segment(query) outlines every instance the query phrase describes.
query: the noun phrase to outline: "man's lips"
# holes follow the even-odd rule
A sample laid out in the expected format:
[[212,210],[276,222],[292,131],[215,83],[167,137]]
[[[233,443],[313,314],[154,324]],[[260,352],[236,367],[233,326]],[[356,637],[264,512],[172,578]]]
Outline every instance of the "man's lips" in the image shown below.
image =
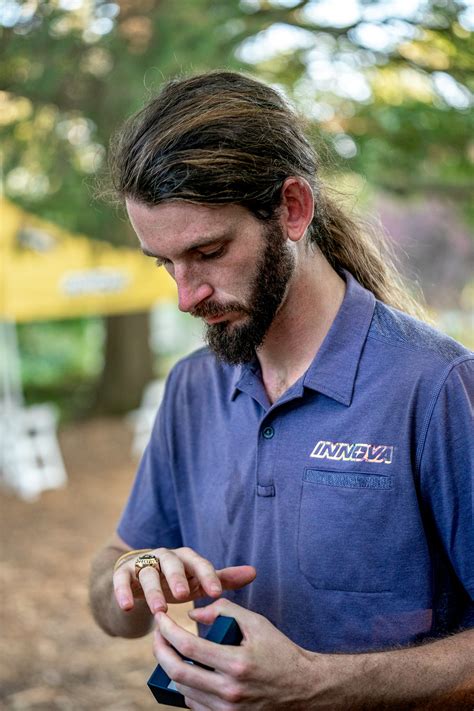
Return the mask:
[[204,321],[209,325],[211,325],[225,321],[229,319],[229,314],[225,314],[218,316],[214,316],[204,317]]
[[236,304],[223,309],[202,307],[190,312],[193,317],[202,319],[206,324],[211,325],[227,321],[233,321],[251,314],[242,306]]
[[238,320],[245,316],[247,314],[243,311],[239,310],[235,309],[236,310],[228,310],[223,313],[211,315],[204,315],[200,317],[205,321],[207,325],[213,325],[219,323]]

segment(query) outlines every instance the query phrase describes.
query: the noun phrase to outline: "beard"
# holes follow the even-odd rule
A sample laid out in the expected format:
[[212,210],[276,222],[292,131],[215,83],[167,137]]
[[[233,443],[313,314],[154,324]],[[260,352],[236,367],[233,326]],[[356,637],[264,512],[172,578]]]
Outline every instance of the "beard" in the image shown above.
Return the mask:
[[243,313],[247,318],[243,324],[234,326],[225,321],[205,326],[205,342],[219,359],[232,365],[246,363],[253,360],[257,349],[261,346],[286,293],[288,283],[294,271],[295,262],[293,254],[289,248],[280,224],[276,220],[264,228],[264,248],[256,268],[256,273],[250,284],[250,294],[248,303],[244,304],[236,301],[222,305],[212,302],[206,302],[193,311],[193,315],[201,318],[217,316],[232,312]]

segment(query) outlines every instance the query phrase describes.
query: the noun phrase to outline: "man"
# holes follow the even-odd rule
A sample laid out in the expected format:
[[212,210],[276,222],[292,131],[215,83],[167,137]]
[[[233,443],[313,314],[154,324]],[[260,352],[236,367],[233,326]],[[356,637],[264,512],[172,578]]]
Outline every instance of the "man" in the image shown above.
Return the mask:
[[[466,349],[406,313],[414,308],[378,245],[326,195],[317,175],[317,159],[293,111],[276,91],[242,75],[218,72],[169,83],[159,96],[129,122],[114,141],[112,175],[144,252],[166,268],[178,285],[179,308],[205,320],[208,347],[190,356],[173,368],[151,438],[115,536],[93,561],[90,598],[96,619],[109,634],[133,637],[147,634],[155,620],[154,652],[192,709],[234,709],[471,708],[474,696],[472,485],[470,404],[473,390],[473,357]],[[244,635],[241,647],[222,647],[191,635],[166,616],[167,602],[196,601],[191,617],[203,626],[222,614],[235,617]],[[175,650],[216,670],[211,671],[184,663]]]

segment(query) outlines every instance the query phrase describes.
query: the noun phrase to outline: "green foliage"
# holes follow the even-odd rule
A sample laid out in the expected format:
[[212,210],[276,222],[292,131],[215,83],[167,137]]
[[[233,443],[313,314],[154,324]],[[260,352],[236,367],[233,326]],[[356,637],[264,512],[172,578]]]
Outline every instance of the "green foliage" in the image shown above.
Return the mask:
[[141,2],[132,0],[122,7],[111,31],[103,36],[93,33],[94,23],[108,18],[104,13],[116,5],[98,2],[94,10],[85,2],[80,12],[61,10],[51,3],[43,2],[38,5],[34,23],[23,29],[21,23],[4,30],[4,47],[0,65],[0,83],[9,93],[3,97],[8,109],[3,134],[6,193],[23,206],[71,230],[116,243],[126,243],[130,236],[128,226],[114,210],[95,201],[93,196],[94,176],[101,168],[110,136],[128,115],[139,108],[150,93],[156,91],[163,80],[183,71],[201,71],[217,65],[236,66],[232,44],[225,31],[225,24],[235,16],[238,2],[219,3],[208,0],[172,0]]
[[352,122],[352,134],[357,144],[358,152],[352,163],[356,172],[363,172],[374,185],[400,194],[409,195],[415,193],[437,193],[455,200],[460,203],[467,202],[472,184],[472,160],[470,156],[470,136],[474,131],[474,122],[472,113],[458,111],[448,107],[441,110],[422,103],[405,102],[395,110],[379,102],[359,111]]
[[[16,19],[5,26],[0,67],[0,83],[7,93],[2,96],[5,189],[7,194],[25,207],[72,230],[119,244],[130,240],[129,227],[114,210],[93,200],[93,184],[104,163],[106,147],[114,130],[171,76],[218,67],[239,68],[251,67],[255,73],[286,88],[299,107],[318,123],[319,130],[350,167],[378,185],[396,192],[445,191],[463,205],[472,176],[472,119],[469,115],[474,85],[472,34],[466,29],[465,4],[451,0],[422,2],[411,16],[397,16],[395,6],[389,11],[381,0],[359,4],[358,15],[348,17],[342,4],[335,16],[329,5],[311,0],[143,0],[128,0],[118,5],[100,0],[93,4],[83,2],[77,10],[66,10],[67,4],[43,1],[26,3]],[[295,32],[289,43],[274,32]]]
[[54,321],[17,325],[19,347],[21,354],[21,373],[26,399],[29,404],[51,400],[58,404],[63,416],[67,418],[87,407],[93,389],[103,366],[103,351],[104,329],[102,318],[86,318],[61,321]]

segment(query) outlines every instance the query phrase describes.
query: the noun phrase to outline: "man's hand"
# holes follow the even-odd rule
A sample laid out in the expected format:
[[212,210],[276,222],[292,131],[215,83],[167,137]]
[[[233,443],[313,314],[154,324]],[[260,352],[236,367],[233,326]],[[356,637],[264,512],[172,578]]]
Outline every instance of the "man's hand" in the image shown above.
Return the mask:
[[[235,711],[239,709],[262,711],[322,709],[329,711],[396,711],[412,709],[431,711],[471,711],[474,707],[474,629],[419,646],[380,652],[353,654],[323,654],[307,651],[297,646],[281,633],[265,618],[221,598],[207,607],[194,610],[188,614],[196,621],[211,625],[218,615],[233,616],[237,621],[244,637],[240,646],[219,645],[196,637],[183,629],[162,612],[156,615],[157,626],[154,636],[154,652],[157,660],[185,697],[187,705],[195,711]],[[175,650],[184,656],[211,667],[214,671],[185,663]]]
[[[193,620],[206,624],[212,624],[219,614],[235,618],[242,632],[243,640],[240,646],[219,645],[197,637],[180,627],[165,614],[160,612],[156,615],[157,627],[154,634],[154,652],[159,664],[176,683],[177,689],[184,695],[188,706],[197,711],[208,709],[223,711],[240,708],[273,711],[305,708],[312,692],[308,679],[315,671],[310,671],[312,658],[319,656],[298,647],[272,625],[265,617],[247,610],[225,599],[221,599],[204,608],[197,608],[189,613]],[[187,657],[216,670],[210,671],[183,661],[175,650]]]
[[238,566],[216,570],[210,562],[188,547],[177,549],[160,548],[149,552],[159,559],[161,573],[151,566],[141,569],[138,581],[135,575],[135,558],[130,558],[117,568],[113,576],[113,587],[117,603],[122,610],[129,611],[134,608],[134,599],[145,599],[152,614],[167,610],[167,603],[182,603],[206,596],[218,598],[223,591],[241,588],[254,580],[256,576],[255,568],[251,566]]

